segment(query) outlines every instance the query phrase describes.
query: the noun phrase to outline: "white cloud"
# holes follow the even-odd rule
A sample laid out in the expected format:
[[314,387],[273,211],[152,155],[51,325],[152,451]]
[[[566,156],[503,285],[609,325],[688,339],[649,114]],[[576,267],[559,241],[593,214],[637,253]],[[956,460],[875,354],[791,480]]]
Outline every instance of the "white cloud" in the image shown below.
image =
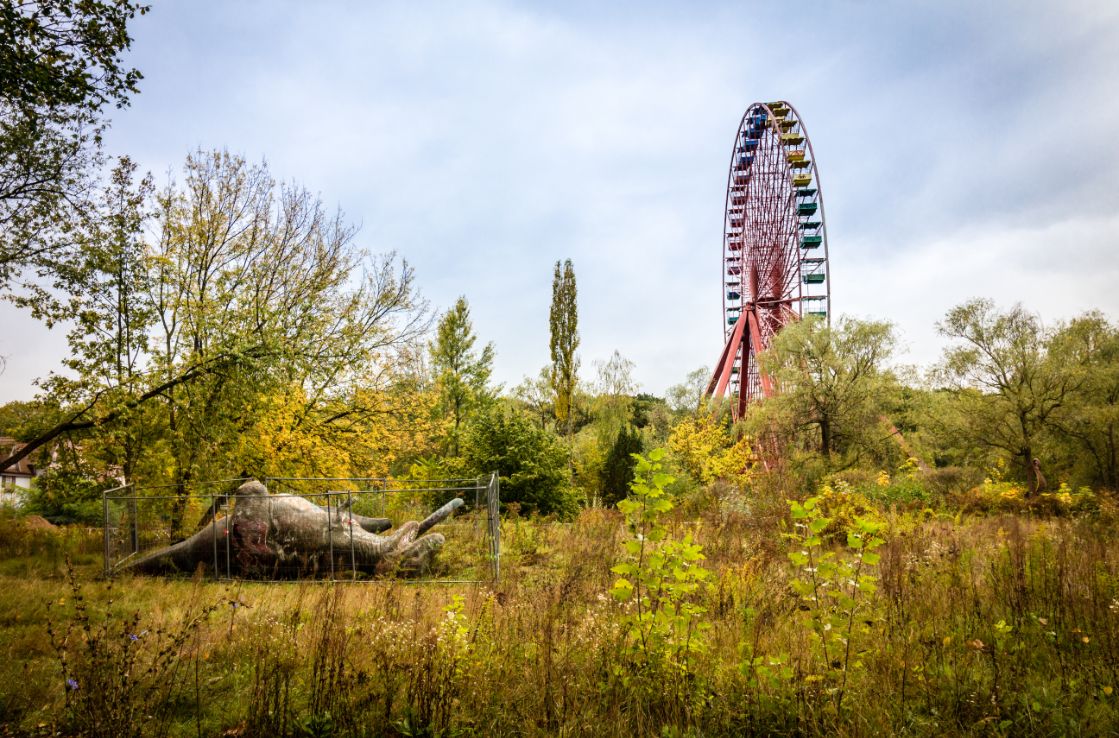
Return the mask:
[[854,316],[892,320],[897,326],[909,349],[906,360],[927,366],[938,360],[944,343],[934,326],[950,308],[974,297],[990,297],[1005,309],[1018,302],[1041,315],[1049,325],[1096,308],[1114,317],[1119,313],[1119,261],[1114,255],[1116,230],[1119,226],[1119,213],[1099,216],[1089,215],[1033,227],[1003,228],[972,228],[946,233],[920,243],[902,244],[892,254],[845,264],[836,270],[836,281],[844,286],[833,291],[833,299]]

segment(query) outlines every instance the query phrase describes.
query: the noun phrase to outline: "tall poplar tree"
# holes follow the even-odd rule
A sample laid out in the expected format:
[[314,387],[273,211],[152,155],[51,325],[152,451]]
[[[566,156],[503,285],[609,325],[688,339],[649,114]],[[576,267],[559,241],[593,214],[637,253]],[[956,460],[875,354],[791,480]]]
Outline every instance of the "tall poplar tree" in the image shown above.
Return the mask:
[[572,403],[579,365],[579,360],[575,353],[579,345],[576,282],[572,262],[568,258],[562,265],[558,260],[555,265],[553,285],[553,294],[550,312],[550,346],[552,366],[551,377],[552,386],[555,396],[555,413],[558,426],[564,427],[569,437],[572,430]]

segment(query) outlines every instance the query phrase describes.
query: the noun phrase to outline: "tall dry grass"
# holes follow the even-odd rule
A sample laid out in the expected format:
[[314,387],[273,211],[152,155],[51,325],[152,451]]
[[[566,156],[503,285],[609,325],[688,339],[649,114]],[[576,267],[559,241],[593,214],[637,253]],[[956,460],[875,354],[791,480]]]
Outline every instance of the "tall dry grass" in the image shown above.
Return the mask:
[[[1114,518],[1106,509],[1082,519],[999,515],[961,519],[926,513],[882,513],[890,525],[877,569],[878,589],[853,633],[853,655],[841,708],[831,696],[804,611],[788,582],[798,574],[787,558],[789,526],[781,490],[749,501],[725,490],[669,521],[673,535],[695,534],[715,575],[698,597],[706,610],[705,652],[681,693],[632,670],[619,621],[620,605],[608,595],[625,532],[615,511],[587,509],[570,525],[511,518],[504,523],[504,578],[496,586],[418,585],[390,581],[353,584],[220,584],[133,578],[106,585],[87,576],[71,588],[63,576],[3,577],[0,604],[0,723],[9,735],[97,734],[77,699],[115,698],[142,715],[137,734],[274,736],[629,735],[1100,735],[1115,731],[1119,716],[1119,556]],[[90,679],[81,633],[96,642],[102,669],[119,668],[127,656],[136,675],[148,668],[149,687],[120,690],[120,679]],[[50,637],[69,627],[73,634],[65,672]],[[752,665],[754,657],[778,665],[763,678]],[[173,663],[159,654],[175,643]]]

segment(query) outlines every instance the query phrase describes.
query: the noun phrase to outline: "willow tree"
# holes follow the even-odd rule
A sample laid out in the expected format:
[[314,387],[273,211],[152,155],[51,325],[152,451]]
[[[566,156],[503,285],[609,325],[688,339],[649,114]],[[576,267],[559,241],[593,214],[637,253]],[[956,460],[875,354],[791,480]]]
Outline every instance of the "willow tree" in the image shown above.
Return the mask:
[[1030,481],[1034,489],[1039,483],[1033,461],[1044,435],[1055,427],[1061,410],[1077,392],[1085,378],[1070,365],[1071,353],[1049,351],[1053,332],[1046,331],[1037,316],[1016,305],[1004,313],[990,300],[976,299],[952,308],[938,327],[940,333],[955,341],[946,350],[939,368],[939,376],[953,394],[959,431],[975,446],[1006,453],[1015,461],[1020,476]]
[[1112,489],[1119,489],[1119,327],[1098,311],[1092,311],[1076,318],[1058,330],[1048,344],[1049,355],[1062,357],[1066,372],[1077,376],[1077,391],[1071,394],[1053,418],[1054,434],[1058,441],[1073,446],[1065,456],[1076,460],[1080,477],[1095,484]]
[[550,319],[551,382],[555,398],[555,414],[558,426],[564,428],[570,437],[572,429],[572,407],[580,360],[576,354],[579,343],[576,281],[571,259],[567,259],[562,266],[558,260],[555,264]]
[[890,432],[883,418],[888,415],[899,391],[899,382],[886,366],[896,341],[891,324],[842,318],[833,327],[814,319],[797,322],[779,332],[768,350],[760,356],[761,368],[773,378],[778,389],[776,395],[751,407],[746,421],[756,436],[776,432],[778,438],[819,451],[826,459],[838,454],[856,457],[863,454],[880,455],[888,447]]

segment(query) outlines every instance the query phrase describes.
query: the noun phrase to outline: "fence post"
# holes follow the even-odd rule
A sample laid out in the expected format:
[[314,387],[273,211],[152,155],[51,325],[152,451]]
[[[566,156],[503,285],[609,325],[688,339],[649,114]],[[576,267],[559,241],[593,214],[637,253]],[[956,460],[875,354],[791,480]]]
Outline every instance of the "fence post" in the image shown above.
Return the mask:
[[[225,579],[231,579],[231,554],[230,549],[231,543],[230,539],[232,535],[233,527],[233,510],[231,506],[227,514],[228,519],[226,525],[224,536],[225,559],[226,567]],[[270,517],[271,515],[271,507],[270,509]]]
[[500,538],[499,515],[499,475],[493,471],[487,489],[487,505],[491,552],[493,579],[496,584],[500,577]]
[[353,507],[352,491],[347,490],[347,508],[349,527],[349,539],[351,558],[351,579],[356,582],[356,556],[353,535],[354,514]]
[[139,552],[138,502],[135,498],[136,496],[134,493],[131,497],[129,506],[131,515],[130,538],[132,553],[135,554]]
[[332,503],[333,495],[328,490],[327,495],[328,531],[329,554],[330,560],[330,578],[332,582],[335,581],[334,542],[333,533],[333,518]]
[[103,533],[104,575],[107,579],[110,575],[110,556],[109,507],[108,490],[103,492]]
[[[216,523],[221,508],[218,502],[218,496],[211,495],[211,517],[212,537],[213,559],[213,576],[215,581],[220,580],[218,565],[217,530]],[[228,521],[225,522],[228,530]]]

